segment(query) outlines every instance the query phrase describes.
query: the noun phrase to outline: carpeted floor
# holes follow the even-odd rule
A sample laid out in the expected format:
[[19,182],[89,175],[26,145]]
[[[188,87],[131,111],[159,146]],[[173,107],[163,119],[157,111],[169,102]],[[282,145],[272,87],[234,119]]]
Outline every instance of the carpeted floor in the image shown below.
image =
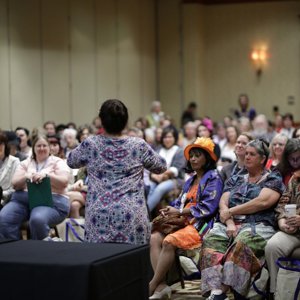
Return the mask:
[[[194,280],[192,281],[185,281],[185,289],[182,289],[180,284],[179,282],[172,285],[171,287],[173,291],[172,293],[171,300],[193,300],[191,299],[203,300],[207,298],[202,297],[200,288],[201,280]],[[233,295],[228,293],[228,297],[230,300],[233,299]]]

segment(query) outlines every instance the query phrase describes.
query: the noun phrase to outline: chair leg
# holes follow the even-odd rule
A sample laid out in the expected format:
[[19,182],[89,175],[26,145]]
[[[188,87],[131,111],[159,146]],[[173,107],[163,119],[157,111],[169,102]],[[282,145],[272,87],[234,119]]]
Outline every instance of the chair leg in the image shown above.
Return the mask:
[[180,280],[182,289],[186,288],[185,287],[185,283],[184,282],[182,269],[181,267],[179,255],[176,252],[175,257],[175,262],[177,270]]

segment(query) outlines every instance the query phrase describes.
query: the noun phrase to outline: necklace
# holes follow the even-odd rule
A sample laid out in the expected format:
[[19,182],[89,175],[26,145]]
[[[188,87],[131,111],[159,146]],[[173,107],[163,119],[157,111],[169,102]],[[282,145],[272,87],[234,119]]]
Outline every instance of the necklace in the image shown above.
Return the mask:
[[251,178],[249,174],[248,177],[248,182],[250,183],[254,183],[255,185],[258,181],[259,183],[259,181],[262,177],[263,175],[263,171],[262,173],[256,176]]

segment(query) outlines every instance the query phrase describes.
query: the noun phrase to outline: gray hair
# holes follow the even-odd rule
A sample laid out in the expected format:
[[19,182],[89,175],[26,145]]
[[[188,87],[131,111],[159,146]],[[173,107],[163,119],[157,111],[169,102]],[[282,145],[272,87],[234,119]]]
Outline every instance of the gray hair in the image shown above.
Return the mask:
[[270,152],[269,147],[269,143],[263,139],[259,138],[261,139],[256,139],[251,141],[247,144],[247,148],[249,146],[255,148],[257,152],[261,157],[265,156],[266,158],[264,162],[264,164],[265,166],[269,157]]

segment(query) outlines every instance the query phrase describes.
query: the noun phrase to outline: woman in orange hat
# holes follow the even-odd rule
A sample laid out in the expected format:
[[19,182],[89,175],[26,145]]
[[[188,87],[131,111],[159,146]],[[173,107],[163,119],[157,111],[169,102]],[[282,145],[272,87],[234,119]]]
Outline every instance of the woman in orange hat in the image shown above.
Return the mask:
[[215,145],[211,139],[202,137],[203,138],[197,138],[195,142],[185,148],[184,153],[190,167],[194,171],[194,175],[189,178],[185,184],[182,192],[178,199],[174,201],[173,205],[160,210],[161,216],[176,215],[181,215],[186,216],[188,222],[187,226],[172,233],[165,235],[157,231],[152,232],[150,243],[150,251],[151,263],[155,274],[149,284],[150,299],[160,299],[171,295],[171,289],[166,283],[165,278],[166,274],[174,262],[176,249],[180,248],[185,250],[199,248],[203,242],[199,232],[212,227],[213,220],[218,210],[219,201],[222,191],[223,185],[216,168],[217,157],[214,152]]

